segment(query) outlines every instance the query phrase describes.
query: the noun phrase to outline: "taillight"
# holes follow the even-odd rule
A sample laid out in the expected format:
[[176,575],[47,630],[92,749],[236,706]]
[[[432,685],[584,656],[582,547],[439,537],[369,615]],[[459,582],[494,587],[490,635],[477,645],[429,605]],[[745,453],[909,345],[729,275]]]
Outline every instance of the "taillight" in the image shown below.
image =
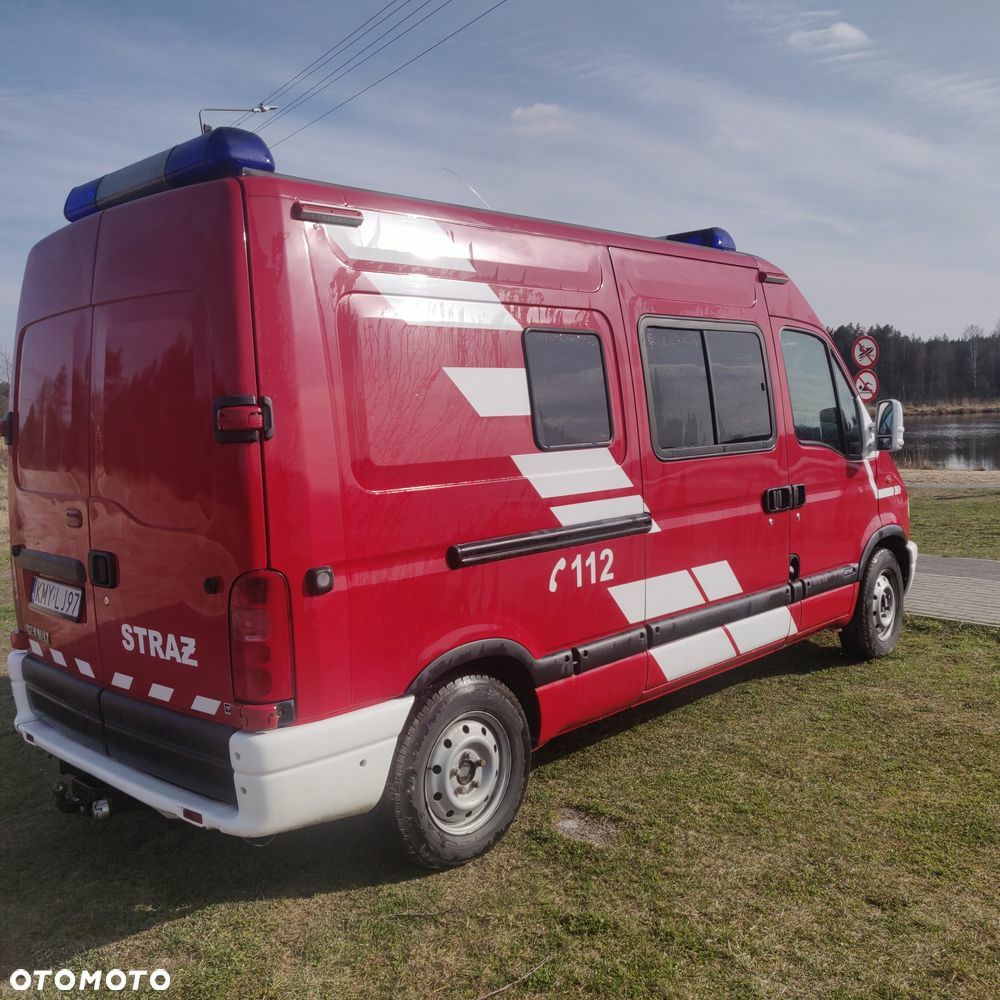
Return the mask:
[[245,703],[274,703],[293,698],[293,659],[288,588],[284,577],[277,572],[264,570],[246,574],[237,580],[232,591],[230,603],[230,629],[234,700]]

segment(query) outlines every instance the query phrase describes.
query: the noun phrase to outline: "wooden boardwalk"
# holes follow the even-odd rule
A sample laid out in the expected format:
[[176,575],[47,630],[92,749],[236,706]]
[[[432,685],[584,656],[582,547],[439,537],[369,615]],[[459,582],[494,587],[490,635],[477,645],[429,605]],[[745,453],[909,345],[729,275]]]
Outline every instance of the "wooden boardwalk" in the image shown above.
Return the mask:
[[975,559],[922,555],[918,558],[916,579],[905,599],[905,609],[908,613],[1000,627],[1000,560]]

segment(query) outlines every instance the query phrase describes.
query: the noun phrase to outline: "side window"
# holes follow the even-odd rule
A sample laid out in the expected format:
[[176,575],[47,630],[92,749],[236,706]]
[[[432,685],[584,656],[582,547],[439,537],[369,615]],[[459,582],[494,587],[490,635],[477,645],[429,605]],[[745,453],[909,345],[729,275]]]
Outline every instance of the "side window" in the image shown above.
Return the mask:
[[857,401],[853,391],[838,364],[831,358],[831,364],[848,454],[853,455],[859,455],[863,449],[863,433]]
[[524,348],[534,436],[540,449],[559,449],[607,445],[613,440],[606,371],[601,341],[598,335],[592,333],[527,330],[524,335]]
[[839,404],[835,393],[827,347],[818,337],[793,330],[783,330],[781,334],[782,351],[785,364],[796,435],[799,441],[825,444],[841,452],[846,451],[842,433]]
[[655,441],[660,451],[711,446],[715,443],[710,390],[701,333],[696,330],[648,327],[645,331],[645,352],[650,394],[650,405],[654,426]]
[[654,450],[660,458],[669,459],[685,455],[746,451],[769,446],[774,438],[771,404],[762,343],[758,335],[750,330],[673,328],[649,325],[641,333]]
[[771,417],[761,342],[756,335],[749,332],[712,330],[705,333],[715,404],[719,444],[732,444],[769,441],[772,432]]

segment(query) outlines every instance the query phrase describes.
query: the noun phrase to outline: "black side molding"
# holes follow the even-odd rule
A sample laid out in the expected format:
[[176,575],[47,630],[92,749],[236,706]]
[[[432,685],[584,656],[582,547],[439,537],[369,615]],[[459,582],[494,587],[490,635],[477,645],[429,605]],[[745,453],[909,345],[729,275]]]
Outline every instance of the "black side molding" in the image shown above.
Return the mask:
[[721,626],[792,603],[792,585],[783,585],[779,587],[649,622],[646,627],[649,633],[649,647],[661,645]]
[[74,584],[84,584],[87,578],[85,566],[81,560],[36,550],[28,549],[20,545],[14,545],[11,549],[12,558],[21,567],[37,574]]
[[811,597],[854,583],[858,578],[859,572],[857,564],[851,564],[829,570],[821,573],[806,577],[801,580],[805,598]]
[[644,651],[647,647],[647,630],[644,625],[636,628],[585,644],[573,647],[572,653],[575,662],[576,672],[580,673],[621,660]]
[[573,546],[591,543],[637,534],[648,533],[652,527],[652,517],[647,513],[591,522],[565,527],[549,529],[476,541],[454,544],[448,548],[445,558],[449,567],[455,569]]

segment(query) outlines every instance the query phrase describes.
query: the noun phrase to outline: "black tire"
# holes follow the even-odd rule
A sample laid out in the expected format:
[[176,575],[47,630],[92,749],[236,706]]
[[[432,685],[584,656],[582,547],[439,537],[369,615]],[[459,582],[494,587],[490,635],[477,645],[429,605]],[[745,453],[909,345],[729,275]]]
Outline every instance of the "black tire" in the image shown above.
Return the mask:
[[530,766],[531,743],[528,724],[522,706],[510,689],[493,677],[467,674],[445,683],[422,701],[402,734],[388,778],[385,804],[407,853],[420,864],[432,870],[459,866],[487,852],[499,841],[514,820],[525,794]]
[[890,654],[897,642],[903,619],[903,578],[897,559],[888,548],[880,548],[872,555],[864,571],[852,620],[840,633],[841,645],[851,655],[863,660],[869,660]]

